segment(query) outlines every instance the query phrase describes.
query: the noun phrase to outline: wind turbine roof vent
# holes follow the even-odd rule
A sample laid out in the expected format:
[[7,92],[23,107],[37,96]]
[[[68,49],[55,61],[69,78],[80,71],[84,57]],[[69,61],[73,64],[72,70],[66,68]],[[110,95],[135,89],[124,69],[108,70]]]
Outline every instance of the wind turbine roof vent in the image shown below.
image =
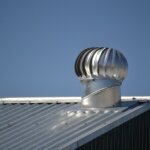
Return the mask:
[[75,70],[76,74],[81,82],[84,86],[84,93],[82,99],[82,103],[84,106],[95,107],[110,107],[117,104],[120,100],[120,86],[125,77],[126,77],[128,69],[128,64],[126,59],[122,53],[117,50],[111,48],[99,47],[91,47],[93,48],[88,48],[82,51],[78,56],[75,62]]

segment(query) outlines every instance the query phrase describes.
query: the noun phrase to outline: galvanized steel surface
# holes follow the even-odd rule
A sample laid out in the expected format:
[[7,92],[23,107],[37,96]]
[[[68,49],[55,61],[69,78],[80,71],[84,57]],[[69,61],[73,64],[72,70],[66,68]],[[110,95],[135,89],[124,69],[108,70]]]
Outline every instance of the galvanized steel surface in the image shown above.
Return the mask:
[[27,103],[31,104],[35,103],[33,104],[38,103],[47,103],[45,104],[50,103],[77,103],[81,102],[81,97],[3,97],[5,98],[0,98],[0,104],[17,103]]
[[97,47],[91,47],[93,48],[88,48],[82,51],[77,58],[75,64],[75,71],[77,75],[81,80],[101,78],[106,78],[121,81],[124,79],[127,73],[128,68],[128,64],[126,59],[122,53],[116,50],[111,48]]
[[82,146],[76,149],[77,150],[150,150],[150,110],[149,110],[134,118],[117,127],[106,133],[93,140]]
[[[23,104],[27,103],[32,104],[43,103],[41,104],[56,103],[81,103],[81,97],[2,97],[4,98],[0,98],[0,104],[17,104],[15,103]],[[142,102],[150,101],[150,96],[122,96],[121,99],[123,101],[144,101]]]
[[75,72],[82,84],[84,89],[84,93],[82,95],[82,105],[86,107],[94,107],[98,108],[105,107],[111,107],[119,104],[121,97],[120,86],[124,78],[126,77],[128,68],[128,64],[126,59],[122,53],[117,50],[111,48],[97,47],[91,47],[93,48],[88,48],[82,51],[77,58],[75,64]]
[[140,105],[136,102],[124,102],[122,106],[117,108],[105,109],[85,109],[80,106],[80,104],[67,104],[63,103],[59,104],[7,104],[0,104],[0,149],[11,150],[13,149],[18,150],[22,149],[27,150],[40,149],[38,150],[45,149],[53,150],[58,149],[74,149],[101,135],[102,134],[124,122],[149,109],[150,109],[149,103],[145,103]]
[[122,99],[119,98],[121,97],[120,86],[112,86],[114,87],[109,87],[102,89],[96,91],[83,97],[82,100],[82,105],[86,106],[87,107],[101,108],[112,107],[116,107],[114,106],[121,104],[118,102]]

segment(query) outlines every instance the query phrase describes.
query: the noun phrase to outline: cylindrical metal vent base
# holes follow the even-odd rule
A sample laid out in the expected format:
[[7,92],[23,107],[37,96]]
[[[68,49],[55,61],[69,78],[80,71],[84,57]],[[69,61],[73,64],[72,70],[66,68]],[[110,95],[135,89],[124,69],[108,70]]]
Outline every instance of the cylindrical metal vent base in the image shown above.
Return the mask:
[[91,108],[100,108],[113,107],[119,105],[121,101],[121,95],[120,86],[111,86],[113,87],[108,87],[97,91],[90,94],[84,97],[82,97],[82,104],[84,107]]

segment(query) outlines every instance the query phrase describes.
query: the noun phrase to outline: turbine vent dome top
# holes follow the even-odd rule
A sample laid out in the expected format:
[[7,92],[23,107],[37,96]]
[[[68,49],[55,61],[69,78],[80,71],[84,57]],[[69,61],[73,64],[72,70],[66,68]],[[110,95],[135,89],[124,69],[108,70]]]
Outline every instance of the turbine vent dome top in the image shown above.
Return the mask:
[[126,59],[121,52],[111,48],[98,47],[94,47],[92,48],[88,48],[82,51],[77,58],[75,64],[75,71],[80,80],[98,79],[105,78],[115,80],[117,80],[121,82],[125,77],[127,73],[128,64]]

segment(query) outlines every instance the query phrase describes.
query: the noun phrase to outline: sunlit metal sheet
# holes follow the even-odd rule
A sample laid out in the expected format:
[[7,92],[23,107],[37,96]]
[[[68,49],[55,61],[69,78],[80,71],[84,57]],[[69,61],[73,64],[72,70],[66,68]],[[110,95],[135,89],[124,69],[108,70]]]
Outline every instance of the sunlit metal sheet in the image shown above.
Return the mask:
[[147,103],[129,102],[123,102],[122,106],[116,108],[102,109],[86,109],[81,107],[79,103],[64,103],[56,104],[58,103],[46,104],[0,104],[0,149],[8,149],[12,150],[13,149],[18,150],[22,149],[26,150],[41,149],[57,150],[68,149],[75,149],[81,146],[105,133],[114,128],[135,117],[145,112],[150,109],[150,105],[147,101]]
[[113,129],[91,141],[87,143],[76,149],[77,150],[150,150],[150,110],[149,110],[133,118]]
[[[3,97],[5,98],[0,98],[0,104],[8,104],[8,103],[12,104],[19,103],[24,103],[22,104],[27,103],[31,104],[40,103],[47,103],[45,104],[50,103],[50,104],[53,103],[80,103],[81,101],[81,97]],[[150,101],[150,96],[122,96],[121,99],[123,101]]]

